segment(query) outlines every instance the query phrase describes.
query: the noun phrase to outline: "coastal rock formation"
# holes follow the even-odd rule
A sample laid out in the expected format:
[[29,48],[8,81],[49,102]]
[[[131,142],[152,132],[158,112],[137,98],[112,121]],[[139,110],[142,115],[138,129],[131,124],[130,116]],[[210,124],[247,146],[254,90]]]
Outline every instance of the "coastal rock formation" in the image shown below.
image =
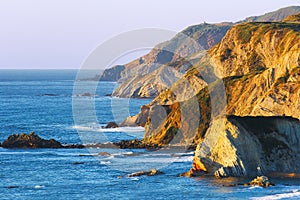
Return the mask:
[[143,76],[143,77],[138,76],[133,78],[128,81],[127,81],[122,84],[114,91],[112,95],[115,96],[129,97],[138,98],[145,98],[157,96],[160,92],[170,87],[175,82],[181,78],[183,74],[179,72],[175,69],[167,66],[162,66],[157,69],[156,69],[152,72]]
[[41,138],[33,132],[32,131],[29,135],[23,133],[21,134],[14,134],[8,137],[8,139],[3,142],[1,146],[4,148],[62,148],[62,145],[57,141],[53,139],[47,140]]
[[121,77],[121,75],[122,71],[126,68],[125,67],[124,65],[117,65],[113,67],[108,69],[104,70],[103,74],[99,77],[95,77],[95,79],[102,81],[110,81],[114,82],[118,81]]
[[144,127],[148,120],[149,113],[150,109],[150,106],[148,105],[143,105],[142,107],[141,105],[140,111],[137,115],[133,116],[130,116],[125,119],[121,124],[121,126],[140,126]]
[[[203,50],[207,50],[219,43],[226,33],[233,25],[245,22],[274,22],[281,21],[288,16],[296,14],[300,12],[300,6],[294,6],[285,8],[260,16],[251,17],[236,23],[227,23],[211,24],[205,23],[188,27],[170,40],[158,45],[152,49],[150,53],[135,60],[123,66],[116,66],[110,69],[105,70],[103,75],[104,79],[110,79],[117,80],[115,74],[119,77],[118,81],[120,84],[118,88],[114,91],[113,96],[124,97],[132,97],[136,98],[145,97],[156,97],[161,92],[167,89],[190,68],[195,65],[195,60],[198,61],[201,57],[194,57],[195,54],[203,54]],[[157,78],[164,76],[162,73],[167,73],[171,75],[166,78]],[[165,72],[160,67],[167,68],[172,68]]]
[[212,47],[220,41],[228,30],[232,25],[231,23],[211,24],[204,23],[202,24],[189,27],[176,35],[175,37],[170,40],[158,45],[152,49],[150,53],[140,58],[125,65],[125,69],[121,72],[121,77],[118,81],[120,84],[113,93],[112,96],[125,97],[133,97],[137,98],[144,97],[156,97],[161,92],[168,88],[179,79],[183,76],[187,69],[191,67],[193,63],[203,56],[203,50],[206,50]]
[[300,120],[289,117],[247,117],[229,116],[227,117],[219,117],[213,121],[205,136],[203,141],[197,147],[195,154],[193,167],[187,175],[198,175],[202,173],[208,175],[213,175],[217,177],[240,176],[257,176],[266,175],[278,172],[285,173],[300,173]]
[[[191,141],[196,144],[201,142],[212,119],[221,114],[244,116],[290,116],[294,118],[300,119],[300,86],[299,82],[300,74],[300,37],[299,33],[300,29],[300,23],[294,22],[278,22],[274,23],[248,23],[237,25],[230,29],[220,43],[214,47],[209,52],[209,57],[205,56],[194,66],[179,80],[172,86],[172,90],[167,90],[163,92],[148,105],[149,115],[145,128],[145,140],[152,143],[163,144],[176,141],[182,143]],[[203,69],[214,73],[210,76]],[[190,96],[188,94],[188,88],[192,88]],[[182,139],[172,140],[177,137]]]
[[164,174],[164,173],[154,168],[155,169],[152,169],[148,171],[141,171],[126,175],[128,176],[126,177],[136,177],[145,175],[148,176],[153,176],[157,175]]
[[258,176],[247,184],[244,185],[249,186],[256,186],[265,187],[274,186],[274,184],[270,183],[268,177],[264,176]]
[[116,128],[120,126],[115,122],[108,122],[108,124],[103,128]]

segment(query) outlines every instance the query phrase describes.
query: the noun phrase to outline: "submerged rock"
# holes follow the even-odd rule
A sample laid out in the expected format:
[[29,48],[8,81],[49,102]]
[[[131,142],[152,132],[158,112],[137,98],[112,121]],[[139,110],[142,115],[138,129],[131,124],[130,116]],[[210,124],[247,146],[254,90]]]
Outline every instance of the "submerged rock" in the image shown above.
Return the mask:
[[53,139],[47,140],[41,138],[33,132],[32,131],[29,135],[23,133],[21,134],[14,134],[8,137],[8,139],[3,142],[1,146],[4,148],[62,148],[62,145],[57,141]]

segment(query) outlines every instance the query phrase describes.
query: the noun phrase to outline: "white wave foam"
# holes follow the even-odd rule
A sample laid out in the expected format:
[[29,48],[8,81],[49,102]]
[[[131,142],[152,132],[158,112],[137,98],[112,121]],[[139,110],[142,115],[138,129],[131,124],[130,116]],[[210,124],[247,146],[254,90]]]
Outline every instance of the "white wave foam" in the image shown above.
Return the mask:
[[75,129],[83,131],[87,131],[104,132],[124,132],[128,133],[133,132],[144,132],[144,128],[142,127],[126,127],[110,128],[102,128],[98,126],[84,126],[76,125],[71,127],[73,128],[71,129]]
[[298,190],[293,190],[293,191],[286,193],[271,195],[260,197],[255,197],[250,199],[257,200],[274,200],[281,199],[292,198],[296,198],[294,197],[300,198],[300,191]]
[[133,181],[139,181],[139,178],[135,177],[130,177],[129,179]]
[[194,156],[189,156],[187,157],[182,157],[178,158],[173,162],[192,162],[194,158]]
[[40,189],[46,187],[43,185],[37,185],[33,187],[36,189]]
[[109,161],[101,161],[100,164],[104,165],[111,164],[111,162]]

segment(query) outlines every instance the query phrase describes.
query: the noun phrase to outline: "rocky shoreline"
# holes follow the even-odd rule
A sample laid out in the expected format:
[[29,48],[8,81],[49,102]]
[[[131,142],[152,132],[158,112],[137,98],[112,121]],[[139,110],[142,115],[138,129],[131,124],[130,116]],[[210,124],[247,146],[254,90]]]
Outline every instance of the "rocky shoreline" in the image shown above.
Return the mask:
[[[3,143],[0,143],[0,147],[9,149],[26,148],[30,148],[34,149],[41,148],[55,148],[57,149],[62,148],[67,149],[98,148],[107,148],[134,149],[140,149],[157,150],[162,148],[166,146],[150,143],[146,143],[142,140],[134,139],[136,140],[122,140],[119,142],[107,143],[101,144],[103,143],[91,144],[61,144],[60,142],[53,139],[47,140],[41,138],[33,132],[27,134],[24,133],[20,134],[13,134],[8,137]],[[193,145],[189,147],[188,146],[187,150],[195,150],[196,145]],[[186,148],[184,147],[176,146],[178,147],[173,148]]]

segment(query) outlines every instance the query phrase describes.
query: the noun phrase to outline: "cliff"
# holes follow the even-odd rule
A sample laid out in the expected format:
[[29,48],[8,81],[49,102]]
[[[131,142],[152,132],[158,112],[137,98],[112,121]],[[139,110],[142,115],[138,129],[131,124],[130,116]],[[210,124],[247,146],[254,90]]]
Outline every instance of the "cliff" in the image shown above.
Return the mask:
[[106,69],[100,77],[96,77],[95,79],[97,80],[104,81],[110,81],[114,82],[118,81],[121,77],[121,75],[122,71],[126,68],[125,67],[124,65],[117,65],[111,68],[107,69]]
[[[202,59],[199,56],[203,50],[208,50],[221,41],[221,40],[234,23],[227,23],[211,24],[203,23],[203,24],[191,26],[182,31],[169,41],[167,41],[154,47],[150,53],[125,65],[122,70],[115,70],[116,66],[112,68],[119,78],[118,80],[120,84],[118,88],[113,92],[113,96],[124,97],[133,97],[137,98],[150,97],[155,97],[160,93],[171,87],[189,68],[195,64],[195,60]],[[281,21],[287,16],[296,14],[300,12],[300,7],[296,6],[284,8],[278,10],[261,16],[251,17],[236,23],[239,24],[247,21],[250,22],[268,22]],[[116,81],[115,75],[110,78],[109,74],[111,69],[107,69],[104,73],[104,79]],[[156,77],[164,76],[161,67],[166,68],[172,68],[167,70],[170,78],[166,79]],[[199,80],[196,77],[196,80],[190,80],[198,85]],[[198,54],[198,57],[193,57],[192,54]],[[184,61],[185,65],[181,65]],[[199,83],[203,86],[204,83]]]
[[300,32],[300,24],[294,22],[258,23],[254,23],[247,23],[235,26],[230,29],[220,43],[214,47],[197,63],[179,80],[170,89],[163,92],[147,106],[148,110],[149,118],[143,117],[143,119],[148,119],[145,123],[145,140],[154,143],[165,144],[173,140],[176,134],[182,135],[181,140],[175,139],[179,143],[192,142],[196,144],[202,141],[206,131],[209,126],[211,119],[221,114],[244,116],[291,116],[300,120],[299,112],[300,108],[299,100],[300,92],[299,78],[300,74]]
[[212,47],[220,41],[231,26],[231,23],[209,24],[203,23],[205,24],[196,25],[189,27],[176,35],[175,37],[170,40],[158,45],[152,49],[150,53],[125,65],[125,69],[121,72],[119,81],[120,85],[115,90],[112,95],[120,97],[156,97],[161,92],[167,89],[183,76],[186,71],[192,66],[195,60],[199,60],[203,54],[202,52]]
[[199,144],[195,153],[195,159],[193,167],[187,175],[198,175],[202,173],[208,175],[213,175],[217,177],[240,176],[253,176],[270,175],[278,173],[300,173],[300,167],[299,153],[300,149],[300,124],[299,120],[288,117],[245,117],[230,116],[214,119],[204,138],[203,142]]

